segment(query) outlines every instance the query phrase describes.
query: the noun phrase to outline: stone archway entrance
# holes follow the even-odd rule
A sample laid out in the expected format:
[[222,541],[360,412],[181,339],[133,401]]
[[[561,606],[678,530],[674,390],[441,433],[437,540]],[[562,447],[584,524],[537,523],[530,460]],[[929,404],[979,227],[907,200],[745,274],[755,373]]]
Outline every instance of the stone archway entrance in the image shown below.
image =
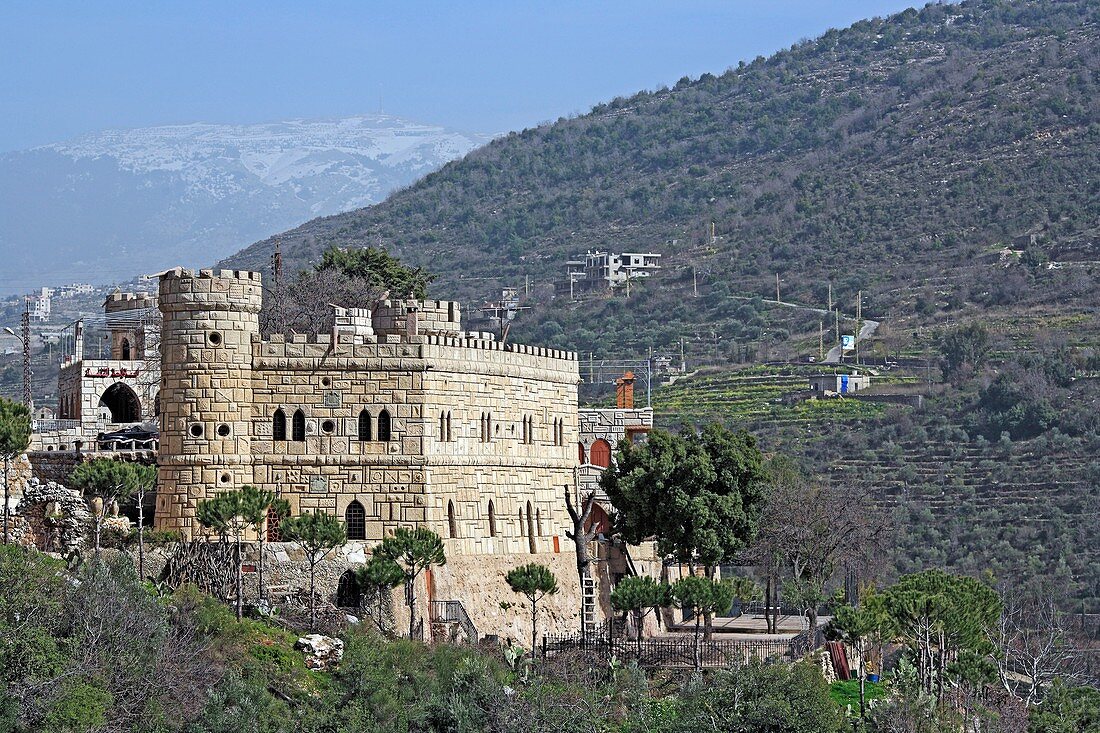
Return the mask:
[[99,402],[99,407],[106,407],[110,412],[110,423],[133,423],[141,421],[141,408],[139,399],[133,389],[121,382],[117,382],[106,389]]

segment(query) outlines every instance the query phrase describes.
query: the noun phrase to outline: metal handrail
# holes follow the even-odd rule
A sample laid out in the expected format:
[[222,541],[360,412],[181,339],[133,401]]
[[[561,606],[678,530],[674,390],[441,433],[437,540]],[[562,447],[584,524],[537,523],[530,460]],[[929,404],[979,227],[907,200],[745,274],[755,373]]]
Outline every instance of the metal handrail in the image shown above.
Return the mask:
[[432,600],[430,607],[431,619],[433,623],[457,623],[466,635],[469,642],[476,644],[479,637],[477,629],[467,613],[461,601],[453,600],[446,600],[442,601]]

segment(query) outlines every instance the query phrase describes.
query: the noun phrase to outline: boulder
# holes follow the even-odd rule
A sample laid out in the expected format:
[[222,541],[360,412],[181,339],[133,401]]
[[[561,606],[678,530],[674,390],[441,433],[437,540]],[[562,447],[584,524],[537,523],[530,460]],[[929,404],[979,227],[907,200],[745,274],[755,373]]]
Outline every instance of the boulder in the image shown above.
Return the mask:
[[304,652],[305,663],[308,668],[319,670],[335,668],[342,658],[344,644],[342,640],[319,634],[310,634],[298,639],[295,644],[295,648]]

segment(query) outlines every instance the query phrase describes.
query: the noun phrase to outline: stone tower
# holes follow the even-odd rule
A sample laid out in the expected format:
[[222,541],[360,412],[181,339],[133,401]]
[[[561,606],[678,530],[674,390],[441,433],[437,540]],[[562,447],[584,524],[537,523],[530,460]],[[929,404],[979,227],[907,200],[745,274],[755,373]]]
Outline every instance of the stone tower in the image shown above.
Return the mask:
[[158,529],[181,531],[186,538],[202,532],[193,518],[198,502],[222,491],[237,489],[253,481],[251,442],[253,392],[252,381],[252,341],[259,338],[259,315],[262,291],[260,274],[253,272],[174,269],[161,274],[158,299],[162,317],[161,429],[156,524]]

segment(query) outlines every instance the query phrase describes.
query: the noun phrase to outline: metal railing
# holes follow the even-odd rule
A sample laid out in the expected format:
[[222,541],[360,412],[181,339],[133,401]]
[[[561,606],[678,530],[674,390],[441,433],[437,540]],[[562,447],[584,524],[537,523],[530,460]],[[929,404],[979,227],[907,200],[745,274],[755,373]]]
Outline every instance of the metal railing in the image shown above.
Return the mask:
[[438,601],[432,600],[430,606],[430,615],[432,623],[455,624],[463,631],[469,643],[476,644],[479,637],[477,629],[467,613],[461,601],[454,600]]
[[40,433],[46,433],[76,430],[81,427],[81,421],[72,419],[39,419],[33,421],[32,428],[33,432]]

